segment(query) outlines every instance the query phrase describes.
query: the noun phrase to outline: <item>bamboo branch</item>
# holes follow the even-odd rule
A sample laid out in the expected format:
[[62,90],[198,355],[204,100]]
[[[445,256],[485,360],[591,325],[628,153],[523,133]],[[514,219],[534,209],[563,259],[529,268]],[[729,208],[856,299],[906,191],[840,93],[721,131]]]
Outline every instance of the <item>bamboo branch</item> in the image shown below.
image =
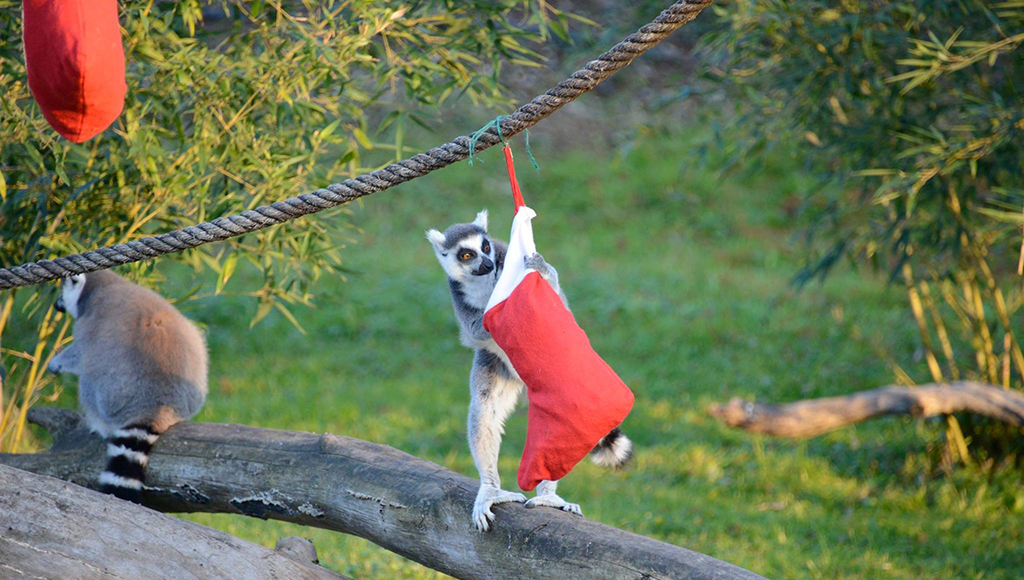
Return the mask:
[[[759,579],[755,574],[704,555],[549,508],[528,509],[518,503],[495,506],[497,520],[492,531],[481,535],[471,524],[471,510],[479,482],[390,447],[346,437],[213,424],[184,423],[167,430],[156,443],[147,470],[147,487],[143,495],[144,504],[166,512],[222,512],[276,519],[358,535],[399,554],[450,575],[465,579],[689,579]],[[40,454],[0,455],[0,462],[92,487],[103,464],[103,443],[84,429],[77,414],[62,410],[39,408],[32,410],[31,420],[56,431],[53,449]]]
[[822,398],[777,405],[748,402],[736,398],[724,405],[715,405],[708,411],[731,427],[737,427],[753,432],[785,437],[804,438],[820,435],[854,423],[885,415],[907,415],[926,417],[962,412],[969,412],[987,416],[1018,426],[1024,426],[1024,393],[982,383],[965,381],[946,384],[929,384],[911,387],[893,385],[843,396]]

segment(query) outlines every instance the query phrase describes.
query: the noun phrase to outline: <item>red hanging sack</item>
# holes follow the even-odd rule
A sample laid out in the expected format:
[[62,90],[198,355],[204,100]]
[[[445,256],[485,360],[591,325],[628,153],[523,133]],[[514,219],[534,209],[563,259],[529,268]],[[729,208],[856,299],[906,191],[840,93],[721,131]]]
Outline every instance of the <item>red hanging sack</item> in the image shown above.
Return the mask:
[[537,271],[525,267],[524,258],[536,252],[531,221],[537,214],[524,204],[514,177],[510,152],[506,147],[506,157],[515,196],[517,213],[514,219],[503,270],[487,306],[484,317],[484,327],[507,356],[526,386],[529,403],[527,438],[517,476],[519,487],[526,491],[532,490],[543,480],[559,481],[596,446],[599,440],[621,424],[632,409],[634,398],[631,391],[611,368],[593,349],[587,336],[551,286]]
[[29,87],[49,124],[64,137],[76,143],[84,142],[109,127],[122,111],[126,92],[125,65],[116,0],[24,0],[23,36]]

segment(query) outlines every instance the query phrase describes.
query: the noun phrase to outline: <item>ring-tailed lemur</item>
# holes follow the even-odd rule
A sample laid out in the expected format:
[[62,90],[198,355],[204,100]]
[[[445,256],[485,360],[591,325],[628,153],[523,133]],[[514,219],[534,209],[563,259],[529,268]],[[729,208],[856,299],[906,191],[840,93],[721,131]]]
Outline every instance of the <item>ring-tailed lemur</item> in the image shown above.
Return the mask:
[[154,292],[132,283],[108,270],[64,278],[56,308],[75,318],[74,342],[55,356],[47,368],[54,373],[68,372],[79,376],[79,399],[89,427],[107,439],[108,464],[99,477],[101,490],[136,503],[140,502],[149,454],[159,435],[171,426],[194,416],[203,405],[207,391],[208,362],[205,341],[199,329],[166,300]]
[[[473,511],[473,523],[481,531],[487,531],[495,517],[491,507],[496,504],[510,502],[526,502],[526,507],[547,506],[582,515],[580,505],[567,502],[557,495],[557,481],[543,481],[537,487],[537,495],[528,501],[523,494],[501,490],[497,466],[500,446],[505,421],[514,408],[525,386],[505,354],[483,327],[484,310],[503,267],[507,247],[505,243],[490,237],[487,230],[487,210],[479,212],[474,222],[451,225],[443,234],[437,230],[428,231],[427,236],[443,269],[447,275],[456,317],[459,324],[462,344],[476,351],[470,379],[471,399],[468,422],[469,445],[481,480]],[[632,455],[632,442],[616,427],[596,445],[590,456],[596,464],[606,467],[622,467]],[[526,257],[526,266],[537,271],[546,279],[568,308],[568,302],[559,285],[557,271],[538,254]]]

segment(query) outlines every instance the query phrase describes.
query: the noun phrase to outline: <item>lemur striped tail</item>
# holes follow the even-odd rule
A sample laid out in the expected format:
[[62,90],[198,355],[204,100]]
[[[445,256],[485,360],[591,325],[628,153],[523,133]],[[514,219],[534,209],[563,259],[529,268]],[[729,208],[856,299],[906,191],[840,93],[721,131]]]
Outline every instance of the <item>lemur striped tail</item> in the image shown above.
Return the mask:
[[158,437],[151,425],[141,424],[133,424],[114,431],[107,441],[107,450],[108,462],[106,468],[100,473],[99,480],[101,491],[135,503],[141,503],[141,494],[145,479],[145,469],[148,463],[150,452]]
[[591,459],[596,465],[607,468],[622,468],[631,460],[633,452],[633,445],[631,441],[617,426],[600,440],[591,452]]

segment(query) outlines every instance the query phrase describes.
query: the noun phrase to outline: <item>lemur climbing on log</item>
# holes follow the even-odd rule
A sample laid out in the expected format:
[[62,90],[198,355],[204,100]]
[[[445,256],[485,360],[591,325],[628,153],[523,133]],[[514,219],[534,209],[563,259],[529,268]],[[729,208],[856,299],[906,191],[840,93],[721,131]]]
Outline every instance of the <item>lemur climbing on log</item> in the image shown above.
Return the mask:
[[[490,236],[487,229],[488,215],[486,210],[479,213],[473,222],[452,225],[443,233],[435,229],[428,231],[427,236],[442,267],[447,275],[462,344],[476,351],[470,377],[471,398],[468,421],[469,444],[481,481],[473,510],[473,524],[482,532],[487,531],[495,517],[491,507],[500,503],[525,502],[526,507],[549,506],[582,516],[580,505],[566,501],[557,495],[557,481],[543,481],[537,487],[537,495],[529,500],[521,493],[502,490],[497,465],[505,421],[516,405],[525,385],[502,350],[482,326],[485,308],[502,270],[507,248],[505,243]],[[632,454],[632,442],[616,427],[599,441],[591,454],[592,462],[604,467],[617,468],[627,463]],[[559,284],[557,271],[538,254],[525,257],[527,267],[537,270],[558,294],[568,310],[568,301]]]

